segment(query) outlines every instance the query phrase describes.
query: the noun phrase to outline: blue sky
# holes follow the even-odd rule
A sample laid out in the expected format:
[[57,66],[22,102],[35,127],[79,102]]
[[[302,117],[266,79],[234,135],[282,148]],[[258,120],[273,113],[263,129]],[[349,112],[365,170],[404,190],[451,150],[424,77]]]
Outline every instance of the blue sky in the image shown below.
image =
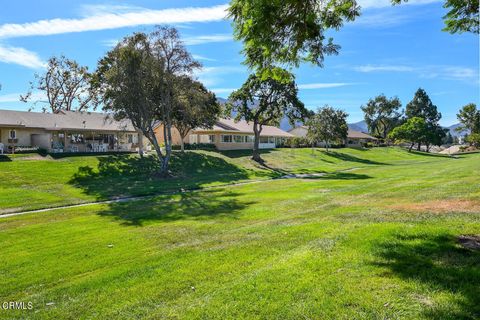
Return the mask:
[[[302,100],[308,108],[313,109],[326,104],[346,110],[350,114],[349,121],[354,122],[364,118],[359,107],[371,98],[383,92],[388,96],[398,96],[404,105],[410,101],[417,88],[423,87],[443,114],[442,125],[450,125],[456,122],[456,113],[460,107],[470,102],[480,104],[479,75],[479,37],[472,34],[452,35],[441,31],[443,26],[442,17],[445,13],[440,0],[410,0],[408,5],[392,7],[388,0],[359,0],[363,8],[362,16],[339,31],[330,33],[342,48],[339,56],[327,57],[324,68],[304,65],[295,71]],[[61,1],[57,0],[27,1],[3,1],[0,16],[0,109],[28,110],[31,106],[18,101],[19,94],[25,93],[36,72],[42,72],[44,63],[50,56],[63,54],[94,70],[97,61],[113,44],[124,36],[136,31],[150,31],[155,24],[171,24],[178,28],[190,51],[205,66],[197,77],[221,97],[227,97],[230,92],[240,86],[248,75],[248,69],[242,65],[241,44],[233,41],[230,21],[223,19],[226,1],[189,1],[185,0],[167,1],[154,0],[146,1]]]

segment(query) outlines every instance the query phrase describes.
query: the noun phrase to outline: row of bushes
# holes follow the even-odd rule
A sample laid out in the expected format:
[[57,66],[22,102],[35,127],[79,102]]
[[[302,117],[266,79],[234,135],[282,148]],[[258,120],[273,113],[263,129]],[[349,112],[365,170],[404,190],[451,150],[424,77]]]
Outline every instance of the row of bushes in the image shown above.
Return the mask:
[[[215,144],[209,143],[195,143],[191,144],[189,143],[185,143],[184,145],[184,149],[187,150],[204,150],[213,151],[217,150]],[[172,150],[181,150],[181,146],[179,145],[173,145],[172,148]]]

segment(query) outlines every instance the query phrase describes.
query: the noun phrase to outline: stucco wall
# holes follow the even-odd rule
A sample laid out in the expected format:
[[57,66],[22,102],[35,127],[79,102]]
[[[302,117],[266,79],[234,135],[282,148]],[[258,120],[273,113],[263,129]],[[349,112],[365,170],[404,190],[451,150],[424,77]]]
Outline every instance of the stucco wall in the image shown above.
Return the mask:
[[0,136],[0,142],[7,146],[9,145],[13,145],[13,143],[8,143],[9,137],[9,133],[12,129],[16,130],[17,143],[16,141],[15,145],[18,146],[32,146],[31,135],[34,134],[45,134],[46,132],[45,130],[39,129],[12,128],[11,128],[0,128],[1,133]]

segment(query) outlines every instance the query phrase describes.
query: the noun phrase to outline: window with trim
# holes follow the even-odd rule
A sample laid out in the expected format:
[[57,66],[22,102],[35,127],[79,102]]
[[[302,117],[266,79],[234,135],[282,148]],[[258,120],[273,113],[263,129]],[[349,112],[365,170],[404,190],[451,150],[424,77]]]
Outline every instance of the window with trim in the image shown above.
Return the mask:
[[268,143],[268,137],[260,137],[260,143]]
[[133,135],[131,134],[127,134],[127,139],[128,143],[133,143]]
[[214,143],[215,141],[215,135],[209,135],[209,141],[210,143]]
[[244,136],[239,135],[235,135],[234,138],[234,142],[237,143],[244,143],[245,139],[244,141]]
[[246,142],[249,143],[253,143],[254,141],[254,136],[246,136]]
[[16,139],[16,130],[10,130],[9,133],[9,139]]
[[232,143],[232,135],[222,135],[221,138],[221,142],[224,143]]
[[269,137],[269,143],[274,144],[275,142],[275,138],[273,137]]

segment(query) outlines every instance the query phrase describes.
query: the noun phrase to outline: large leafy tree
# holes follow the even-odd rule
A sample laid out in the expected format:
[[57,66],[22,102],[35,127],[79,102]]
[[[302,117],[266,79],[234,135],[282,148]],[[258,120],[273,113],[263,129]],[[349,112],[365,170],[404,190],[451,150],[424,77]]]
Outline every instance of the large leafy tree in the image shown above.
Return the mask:
[[201,64],[197,61],[193,59],[192,55],[188,52],[183,43],[176,28],[165,26],[160,26],[149,35],[149,40],[151,44],[152,52],[156,59],[163,62],[164,85],[159,92],[161,111],[157,114],[157,118],[163,124],[165,151],[165,157],[162,163],[162,172],[166,174],[168,171],[168,166],[172,150],[172,138],[173,114],[175,106],[174,95],[174,88],[176,80],[179,76],[188,75],[192,74],[195,70],[201,68]]
[[426,140],[429,133],[428,125],[424,119],[420,117],[412,117],[407,120],[404,124],[393,129],[389,134],[389,138],[397,142],[406,142],[410,143],[409,150],[410,152],[416,143],[419,145]]
[[370,99],[367,104],[360,107],[364,113],[364,118],[371,134],[372,134],[383,139],[387,138],[388,134],[394,127],[398,125],[402,116],[401,105],[400,100],[396,97],[389,99],[384,95],[380,95],[372,99]]
[[360,8],[354,0],[242,0],[231,0],[229,10],[229,16],[233,21],[235,39],[243,41],[244,46],[243,51],[246,57],[246,64],[255,69],[262,70],[269,70],[269,66],[279,63],[298,66],[301,62],[306,61],[322,66],[326,55],[338,54],[340,47],[334,43],[332,38],[327,38],[325,34],[328,29],[340,29],[346,21],[353,21],[359,14]]
[[[460,33],[467,32],[479,34],[480,30],[480,18],[479,14],[480,10],[479,5],[479,0],[446,0],[443,7],[450,11],[443,17],[445,25],[443,30],[452,33]],[[393,4],[398,4],[403,1],[406,2],[409,0],[392,0]]]
[[265,74],[252,74],[241,87],[230,95],[227,105],[227,112],[236,114],[236,120],[244,119],[246,122],[253,123],[254,137],[254,143],[252,159],[258,162],[262,162],[259,151],[259,143],[262,130],[264,125],[278,125],[281,119],[286,116],[293,125],[295,120],[302,120],[307,116],[308,112],[304,105],[298,98],[298,90],[293,75],[284,69],[276,68],[269,72],[270,76],[265,76]]
[[335,142],[342,142],[347,138],[348,132],[347,118],[348,114],[344,111],[335,109],[329,106],[322,107],[324,108],[319,108],[315,114],[308,119],[307,124],[308,128],[307,135],[307,140],[313,144],[317,144],[322,141],[325,142],[326,150],[328,153],[330,143]]
[[458,131],[462,131],[466,129],[470,130],[471,133],[480,133],[480,111],[474,103],[471,103],[466,105],[461,109],[457,115],[457,119],[459,120],[462,125],[461,127],[457,128]]
[[184,139],[192,129],[199,127],[204,128],[212,128],[216,122],[222,110],[220,105],[217,101],[215,94],[207,90],[203,84],[186,76],[180,76],[176,81],[174,89],[174,107],[172,117],[172,122],[174,126],[178,131],[181,137],[181,150],[184,151]]
[[420,150],[422,142],[425,144],[428,150],[431,144],[435,145],[439,145],[446,134],[439,124],[439,121],[442,116],[440,112],[438,112],[437,106],[433,104],[425,90],[420,88],[416,92],[413,99],[406,106],[405,113],[408,119],[416,117],[424,119],[428,129],[428,134],[426,134],[426,139],[418,141],[417,149]]
[[[135,128],[141,131],[144,137],[150,141],[156,152],[162,168],[165,161],[165,155],[162,151],[156,137],[154,130],[154,121],[162,111],[162,107],[160,94],[164,89],[166,79],[164,72],[164,60],[155,58],[147,34],[139,33],[123,39],[114,49],[110,51],[99,61],[97,71],[92,80],[92,86],[97,88],[104,110],[112,113],[117,120],[127,119],[131,121]],[[162,170],[159,174],[166,174]]]
[[[88,109],[90,107],[96,107],[97,103],[95,98],[97,96],[90,85],[91,75],[87,67],[79,65],[76,61],[69,59],[62,55],[59,57],[51,57],[48,61],[46,71],[41,74],[35,74],[35,80],[30,83],[30,87],[28,91],[25,95],[20,96],[20,100],[24,102],[31,102],[35,105],[41,105],[43,112],[47,111],[56,112],[60,110],[75,110],[80,111]],[[34,91],[40,91],[46,96],[46,100],[42,99],[41,100],[35,99]]]

